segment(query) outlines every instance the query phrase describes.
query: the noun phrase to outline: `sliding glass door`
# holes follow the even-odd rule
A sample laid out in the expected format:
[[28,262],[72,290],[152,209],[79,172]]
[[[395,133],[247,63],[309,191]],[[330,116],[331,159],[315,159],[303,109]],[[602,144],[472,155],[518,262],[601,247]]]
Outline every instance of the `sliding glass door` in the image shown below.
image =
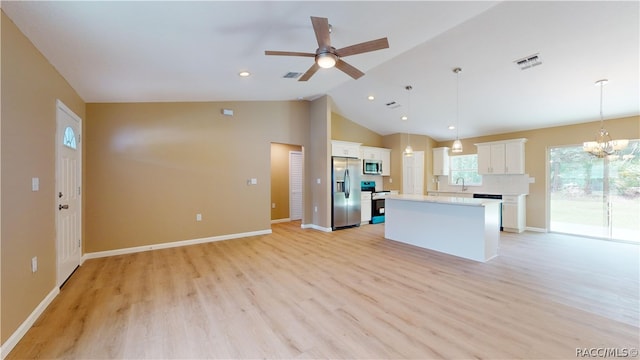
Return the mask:
[[549,192],[550,204],[550,231],[610,239],[640,242],[640,140],[630,140],[627,148],[615,155],[603,158],[597,158],[583,151],[582,146],[551,147],[549,154],[550,166]]

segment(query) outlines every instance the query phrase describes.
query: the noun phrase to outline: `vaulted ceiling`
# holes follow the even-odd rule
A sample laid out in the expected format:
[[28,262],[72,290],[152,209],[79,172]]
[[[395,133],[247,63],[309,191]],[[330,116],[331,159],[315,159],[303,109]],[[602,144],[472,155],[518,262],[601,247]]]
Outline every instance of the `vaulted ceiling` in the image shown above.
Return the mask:
[[[572,1],[490,1],[352,1],[256,1],[162,2],[2,1],[2,9],[87,102],[230,101],[310,100],[326,94],[332,97],[337,113],[383,135],[402,132],[427,135],[439,141],[456,137],[448,125],[455,124],[458,109],[460,138],[599,120],[600,90],[593,84],[604,77],[610,80],[604,91],[603,111],[606,119],[640,114],[640,2]],[[265,56],[264,50],[315,52],[317,44],[309,16],[327,17],[332,28],[332,45],[337,48],[387,36],[390,48],[344,58],[349,63],[367,74],[356,81],[336,68],[319,70],[308,82],[283,77],[290,72],[304,73],[314,62],[310,57]],[[537,55],[538,64],[522,71],[516,61]],[[237,74],[245,69],[252,74],[244,79]],[[452,71],[456,66],[462,68],[458,78]],[[406,84],[414,88],[409,92],[405,90]]]

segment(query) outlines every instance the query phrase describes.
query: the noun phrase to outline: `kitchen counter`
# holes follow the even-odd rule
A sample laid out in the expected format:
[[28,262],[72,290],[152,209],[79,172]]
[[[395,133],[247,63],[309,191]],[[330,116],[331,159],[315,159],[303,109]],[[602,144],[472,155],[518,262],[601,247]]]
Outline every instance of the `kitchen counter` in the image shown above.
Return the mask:
[[500,228],[500,214],[501,200],[465,198],[438,196],[406,195],[392,195],[386,198],[385,208],[385,238],[481,262],[485,262],[498,255]]
[[489,204],[497,203],[501,203],[501,200],[461,197],[439,196],[410,195],[403,194],[402,195],[391,195],[386,198],[389,199],[395,199],[409,201],[425,202],[445,204],[455,205],[476,206],[485,206]]

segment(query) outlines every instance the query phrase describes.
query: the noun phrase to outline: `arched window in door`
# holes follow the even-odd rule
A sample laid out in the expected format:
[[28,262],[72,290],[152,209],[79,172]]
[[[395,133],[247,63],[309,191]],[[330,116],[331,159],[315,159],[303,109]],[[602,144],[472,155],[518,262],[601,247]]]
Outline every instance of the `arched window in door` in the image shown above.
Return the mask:
[[64,146],[68,147],[75,150],[77,148],[77,144],[75,132],[74,132],[73,128],[69,127],[66,127],[63,136],[63,142]]

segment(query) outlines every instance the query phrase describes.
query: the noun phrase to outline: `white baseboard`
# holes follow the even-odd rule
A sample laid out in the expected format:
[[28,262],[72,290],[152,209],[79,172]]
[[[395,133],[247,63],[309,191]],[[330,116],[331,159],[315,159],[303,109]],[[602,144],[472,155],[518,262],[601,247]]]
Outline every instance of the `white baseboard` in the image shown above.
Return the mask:
[[32,326],[39,317],[59,293],[60,291],[57,285],[40,303],[21,325],[18,328],[0,347],[0,358],[3,359],[9,354]]
[[185,246],[205,243],[246,237],[269,234],[273,233],[271,229],[225,235],[196,239],[179,241],[149,245],[112,250],[89,253],[84,253],[82,260],[83,262],[88,259],[100,258],[105,257],[148,251],[152,250],[169,248]]
[[309,228],[326,232],[332,232],[332,229],[323,227],[313,224],[302,224],[300,228],[307,229]]
[[526,231],[539,232],[545,233],[548,232],[547,229],[543,228],[533,227],[525,227],[525,229]]
[[279,219],[271,220],[271,224],[287,222],[289,222],[292,220],[289,218],[282,218],[284,219]]

